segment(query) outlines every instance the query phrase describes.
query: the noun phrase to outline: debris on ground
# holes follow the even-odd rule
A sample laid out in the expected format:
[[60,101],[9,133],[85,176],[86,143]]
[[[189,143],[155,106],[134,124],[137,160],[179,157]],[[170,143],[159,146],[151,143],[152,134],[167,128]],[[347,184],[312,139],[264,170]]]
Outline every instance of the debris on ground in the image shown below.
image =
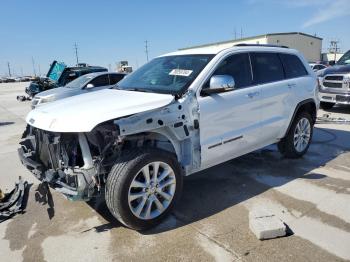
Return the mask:
[[19,101],[23,102],[24,101],[28,101],[26,100],[30,101],[32,99],[28,96],[20,95],[21,96],[17,96],[16,99]]
[[331,115],[329,114],[324,114],[323,116],[319,117],[317,117],[316,122],[318,124],[350,124],[350,120],[348,119],[343,118],[339,117],[331,117]]
[[46,205],[47,203],[48,207],[47,210],[50,221],[54,216],[55,214],[53,197],[52,196],[49,186],[47,182],[43,182],[38,185],[38,186],[35,193],[35,198],[36,202],[43,204],[41,205]]
[[15,183],[15,187],[10,193],[4,194],[2,191],[0,194],[0,223],[12,217],[18,213],[22,213],[24,211],[26,204],[27,198],[26,193],[28,185],[27,181],[23,181],[21,177],[19,177],[19,181]]
[[271,212],[267,210],[263,209],[255,209],[249,212],[249,225],[250,229],[255,235],[259,240],[270,239],[285,236],[287,232],[285,224],[277,217]]

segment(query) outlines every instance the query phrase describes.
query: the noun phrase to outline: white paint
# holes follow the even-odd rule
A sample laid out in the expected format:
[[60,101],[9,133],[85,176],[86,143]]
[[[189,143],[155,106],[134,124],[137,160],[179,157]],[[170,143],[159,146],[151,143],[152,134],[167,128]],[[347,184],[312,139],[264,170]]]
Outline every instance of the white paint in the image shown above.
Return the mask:
[[205,252],[212,256],[216,262],[231,262],[238,258],[236,257],[232,254],[217,244],[206,237],[200,234],[198,234],[197,239],[199,244]]
[[12,222],[12,219],[8,219],[10,220],[5,221],[0,224],[0,261],[13,262],[23,261],[22,254],[23,252],[26,247],[26,246],[19,250],[11,250],[10,248],[10,244],[8,240],[4,239],[6,232],[7,227],[10,222]]
[[251,175],[255,180],[261,183],[274,187],[274,189],[296,199],[310,202],[316,205],[317,209],[330,215],[334,215],[348,223],[350,223],[350,195],[341,193],[336,193],[335,191],[317,186],[313,184],[302,179],[291,180],[291,178],[265,175]]
[[26,118],[26,122],[33,126],[44,130],[56,132],[89,132],[97,125],[103,122],[121,117],[159,108],[171,103],[174,99],[172,95],[119,90],[111,89],[108,89],[71,97],[43,105],[31,111]]
[[295,235],[307,240],[333,254],[344,259],[350,259],[350,250],[349,246],[350,240],[350,233],[324,223],[315,219],[305,216],[301,216],[300,212],[293,210],[289,210],[278,202],[267,198],[260,197],[256,197],[246,201],[244,205],[248,210],[252,210],[263,207],[272,211],[272,212],[289,226]]

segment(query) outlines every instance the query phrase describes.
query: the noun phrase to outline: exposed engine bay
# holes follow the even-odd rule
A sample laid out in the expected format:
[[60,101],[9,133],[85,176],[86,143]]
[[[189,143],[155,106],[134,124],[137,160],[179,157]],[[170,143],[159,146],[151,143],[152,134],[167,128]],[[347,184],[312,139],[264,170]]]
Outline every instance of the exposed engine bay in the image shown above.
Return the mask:
[[71,200],[87,200],[100,195],[104,188],[110,170],[124,150],[137,147],[156,147],[172,152],[176,155],[186,174],[200,166],[199,151],[199,134],[197,121],[193,119],[193,115],[183,110],[183,106],[178,102],[164,108],[105,122],[95,127],[92,131],[83,133],[57,132],[50,132],[28,125],[22,137],[18,151],[21,161],[40,181],[47,182],[51,187],[67,196]]

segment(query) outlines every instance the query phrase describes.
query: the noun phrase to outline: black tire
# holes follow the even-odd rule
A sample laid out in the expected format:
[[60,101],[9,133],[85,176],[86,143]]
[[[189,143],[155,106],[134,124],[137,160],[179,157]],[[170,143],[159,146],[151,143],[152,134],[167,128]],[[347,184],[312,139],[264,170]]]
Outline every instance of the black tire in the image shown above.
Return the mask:
[[[137,230],[146,230],[158,224],[167,216],[178,200],[181,194],[182,189],[183,177],[180,166],[175,155],[167,151],[154,148],[140,148],[123,152],[121,157],[113,167],[107,179],[106,188],[106,203],[113,216],[121,223],[130,228]],[[175,175],[176,181],[175,193],[171,202],[164,212],[157,217],[147,220],[141,219],[134,215],[129,206],[128,199],[129,188],[133,179],[141,169],[147,164],[156,161],[161,161],[169,165],[173,170]]]
[[324,102],[320,102],[320,108],[326,110],[328,110],[332,109],[335,104],[335,103]]
[[[298,114],[294,119],[292,124],[287,134],[277,145],[279,150],[281,154],[288,158],[299,158],[301,157],[307,152],[312,140],[313,132],[313,121],[311,116],[308,112],[304,111],[299,113]],[[296,129],[297,125],[302,118],[306,118],[309,122],[311,128],[310,133],[310,138],[308,142],[308,144],[304,150],[300,152],[297,151],[294,144],[294,136]]]

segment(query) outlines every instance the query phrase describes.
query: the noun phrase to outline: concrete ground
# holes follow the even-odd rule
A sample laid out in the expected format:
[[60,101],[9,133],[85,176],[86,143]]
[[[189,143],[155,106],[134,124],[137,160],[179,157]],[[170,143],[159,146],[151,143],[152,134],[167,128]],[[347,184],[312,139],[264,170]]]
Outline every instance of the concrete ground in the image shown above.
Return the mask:
[[[295,160],[283,159],[273,146],[264,149],[228,162],[185,179],[183,197],[176,208],[165,222],[150,231],[140,233],[123,227],[112,218],[102,200],[88,203],[80,202],[71,202],[54,192],[52,206],[34,201],[38,183],[26,169],[20,165],[16,152],[17,144],[25,126],[24,116],[30,109],[30,102],[16,102],[15,96],[23,93],[24,83],[18,84],[0,84],[0,188],[10,190],[20,175],[32,184],[26,212],[0,224],[0,261],[7,261],[261,261],[350,261],[350,125],[332,124],[316,125],[313,142],[308,153],[304,158]],[[248,224],[248,212],[257,207],[263,207],[273,212],[289,226],[288,236],[276,239],[260,241],[250,232]],[[350,107],[337,107],[332,110],[331,115],[344,117],[350,119]],[[326,113],[320,110],[319,115]]]

